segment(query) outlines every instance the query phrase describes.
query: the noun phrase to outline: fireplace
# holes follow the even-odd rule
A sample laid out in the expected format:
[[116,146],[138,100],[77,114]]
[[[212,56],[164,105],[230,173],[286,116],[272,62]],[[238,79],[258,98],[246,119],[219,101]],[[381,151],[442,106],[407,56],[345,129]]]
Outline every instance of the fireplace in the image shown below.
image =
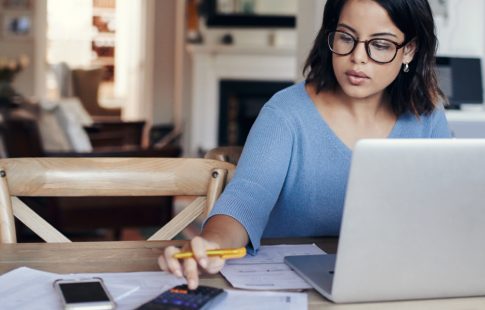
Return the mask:
[[[184,152],[185,156],[198,156],[219,145],[242,144],[245,140],[250,127],[261,107],[273,94],[297,79],[297,64],[294,48],[270,47],[222,46],[188,45],[188,50],[192,58],[191,116],[189,126],[188,146]],[[236,92],[230,87],[242,83]],[[218,134],[221,127],[227,127],[222,129],[224,133]],[[219,95],[225,96],[226,103]],[[228,86],[226,90],[219,89]],[[226,109],[224,113],[221,109]]]
[[273,94],[282,89],[294,83],[291,81],[259,81],[237,80],[226,80],[222,79],[219,84],[219,88],[220,92],[219,97],[219,116],[218,139],[218,146],[244,145],[250,129],[263,105],[271,98]]

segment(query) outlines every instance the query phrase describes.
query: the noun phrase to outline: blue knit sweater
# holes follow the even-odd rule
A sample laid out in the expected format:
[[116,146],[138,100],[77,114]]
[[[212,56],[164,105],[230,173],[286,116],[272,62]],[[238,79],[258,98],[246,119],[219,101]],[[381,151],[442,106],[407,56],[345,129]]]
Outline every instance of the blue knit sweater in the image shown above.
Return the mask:
[[[289,87],[275,94],[263,107],[249,134],[235,174],[217,202],[209,217],[219,214],[227,215],[233,217],[245,227],[250,239],[249,249],[258,250],[261,237],[336,236],[339,232],[352,152],[335,134],[328,126],[309,97],[303,82]],[[444,138],[451,137],[444,112],[441,108],[435,110],[432,114],[418,118],[409,113],[400,116],[388,138]]]

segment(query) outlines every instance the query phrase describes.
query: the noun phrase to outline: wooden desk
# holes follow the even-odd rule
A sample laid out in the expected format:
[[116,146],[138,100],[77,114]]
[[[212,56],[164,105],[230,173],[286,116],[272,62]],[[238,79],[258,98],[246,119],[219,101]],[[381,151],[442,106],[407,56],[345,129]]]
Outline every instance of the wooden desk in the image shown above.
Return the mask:
[[[122,242],[95,242],[54,244],[40,243],[0,244],[0,275],[18,267],[25,266],[46,271],[60,273],[100,272],[125,272],[148,271],[158,271],[157,258],[161,252],[162,248],[170,244],[181,245],[184,241],[126,241]],[[428,310],[469,309],[485,309],[485,298],[468,298],[433,300],[377,303],[337,305],[328,301],[312,290],[307,292],[309,297],[309,309],[364,310],[371,309],[375,310],[388,309],[424,309]],[[315,239],[277,240],[273,239],[266,242],[267,244],[284,243],[301,243],[314,242],[329,252],[333,252],[335,248],[335,242],[327,239]],[[201,280],[202,284],[225,288],[229,287],[228,283],[219,275],[204,276]]]

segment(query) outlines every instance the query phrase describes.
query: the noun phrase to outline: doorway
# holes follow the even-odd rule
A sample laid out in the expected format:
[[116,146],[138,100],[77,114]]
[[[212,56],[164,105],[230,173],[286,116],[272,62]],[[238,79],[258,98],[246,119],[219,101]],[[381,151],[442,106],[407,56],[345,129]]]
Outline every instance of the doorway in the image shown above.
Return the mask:
[[[99,90],[98,99],[100,106],[107,108],[122,108],[122,118],[126,120],[137,120],[146,119],[145,107],[140,106],[139,102],[147,102],[146,93],[150,83],[149,79],[151,75],[146,73],[147,63],[150,59],[147,47],[150,43],[146,34],[150,26],[150,1],[89,0],[47,0],[47,19],[46,46],[47,62],[50,67],[60,63],[65,63],[70,68],[91,68],[96,67],[103,68],[103,75]],[[60,96],[61,85],[53,78],[53,74],[48,69],[46,86],[48,97],[53,98]]]

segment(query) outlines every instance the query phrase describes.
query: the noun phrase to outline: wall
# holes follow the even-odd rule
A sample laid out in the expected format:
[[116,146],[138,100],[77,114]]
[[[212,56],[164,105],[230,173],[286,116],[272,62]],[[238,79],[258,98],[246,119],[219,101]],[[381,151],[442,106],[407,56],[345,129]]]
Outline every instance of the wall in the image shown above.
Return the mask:
[[435,15],[435,21],[439,43],[438,54],[443,55],[468,56],[485,56],[485,22],[484,18],[485,12],[485,1],[481,0],[447,0],[447,15]]
[[[190,65],[190,56],[186,48],[186,39],[185,41],[186,28],[185,15],[186,17],[185,1],[176,1],[176,5],[175,42],[175,59],[174,92],[174,124],[177,132],[189,133],[191,128],[188,120],[192,119],[191,102],[191,92],[192,84],[190,78],[192,73],[192,69]],[[181,136],[181,143],[184,151],[185,150],[189,149],[190,141],[188,133]]]
[[[45,40],[39,39],[39,33],[43,33],[45,26],[45,14],[40,14],[45,8],[46,4],[46,0],[38,0],[32,1],[32,7],[27,10],[6,10],[0,5],[1,30],[0,31],[0,56],[15,58],[22,54],[28,55],[30,62],[29,67],[17,75],[14,86],[19,92],[26,96],[43,95],[43,89],[38,82],[40,77],[39,71],[42,71],[44,67],[43,59],[45,58],[45,53],[39,53],[44,58],[38,58],[36,54],[37,47],[45,47]],[[17,14],[15,13],[27,14],[31,16],[32,24],[32,31],[31,35],[25,38],[18,38],[6,37],[4,34],[4,19],[5,15]]]
[[[151,124],[165,124],[173,122],[174,93],[175,33],[175,14],[176,0],[170,0],[158,1],[153,0],[141,2],[123,2],[123,6],[118,5],[117,10],[121,20],[125,20],[124,24],[120,21],[118,33],[125,33],[117,39],[117,55],[116,59],[118,85],[117,93],[127,97],[124,107],[123,115],[124,119],[144,119]],[[124,75],[120,74],[122,69],[125,69]]]
[[255,12],[263,14],[265,13],[286,15],[287,14],[294,14],[296,11],[297,3],[302,1],[286,0],[265,0],[261,1],[255,1]]
[[202,36],[203,34],[204,44],[213,45],[221,44],[221,40],[224,35],[229,34],[233,37],[234,45],[241,46],[273,46],[291,48],[296,49],[296,30],[263,28],[259,29],[251,29],[231,28],[233,29],[215,28],[208,29],[204,26],[201,26]]
[[175,66],[175,46],[176,0],[166,0],[162,1],[156,1],[155,12],[155,39],[154,76],[153,117],[153,122],[157,124],[162,124],[173,123],[174,98],[175,92],[174,86]]
[[482,58],[482,78],[484,94],[484,99],[485,97],[485,1],[481,0],[447,0],[447,14],[435,16],[435,21],[437,29],[437,33],[439,44],[437,54],[449,56],[473,56]]
[[297,60],[297,76],[299,80],[303,80],[302,70],[307,57],[313,44],[313,42],[321,26],[324,6],[327,1],[319,0],[298,1],[297,26],[297,50],[296,54]]

